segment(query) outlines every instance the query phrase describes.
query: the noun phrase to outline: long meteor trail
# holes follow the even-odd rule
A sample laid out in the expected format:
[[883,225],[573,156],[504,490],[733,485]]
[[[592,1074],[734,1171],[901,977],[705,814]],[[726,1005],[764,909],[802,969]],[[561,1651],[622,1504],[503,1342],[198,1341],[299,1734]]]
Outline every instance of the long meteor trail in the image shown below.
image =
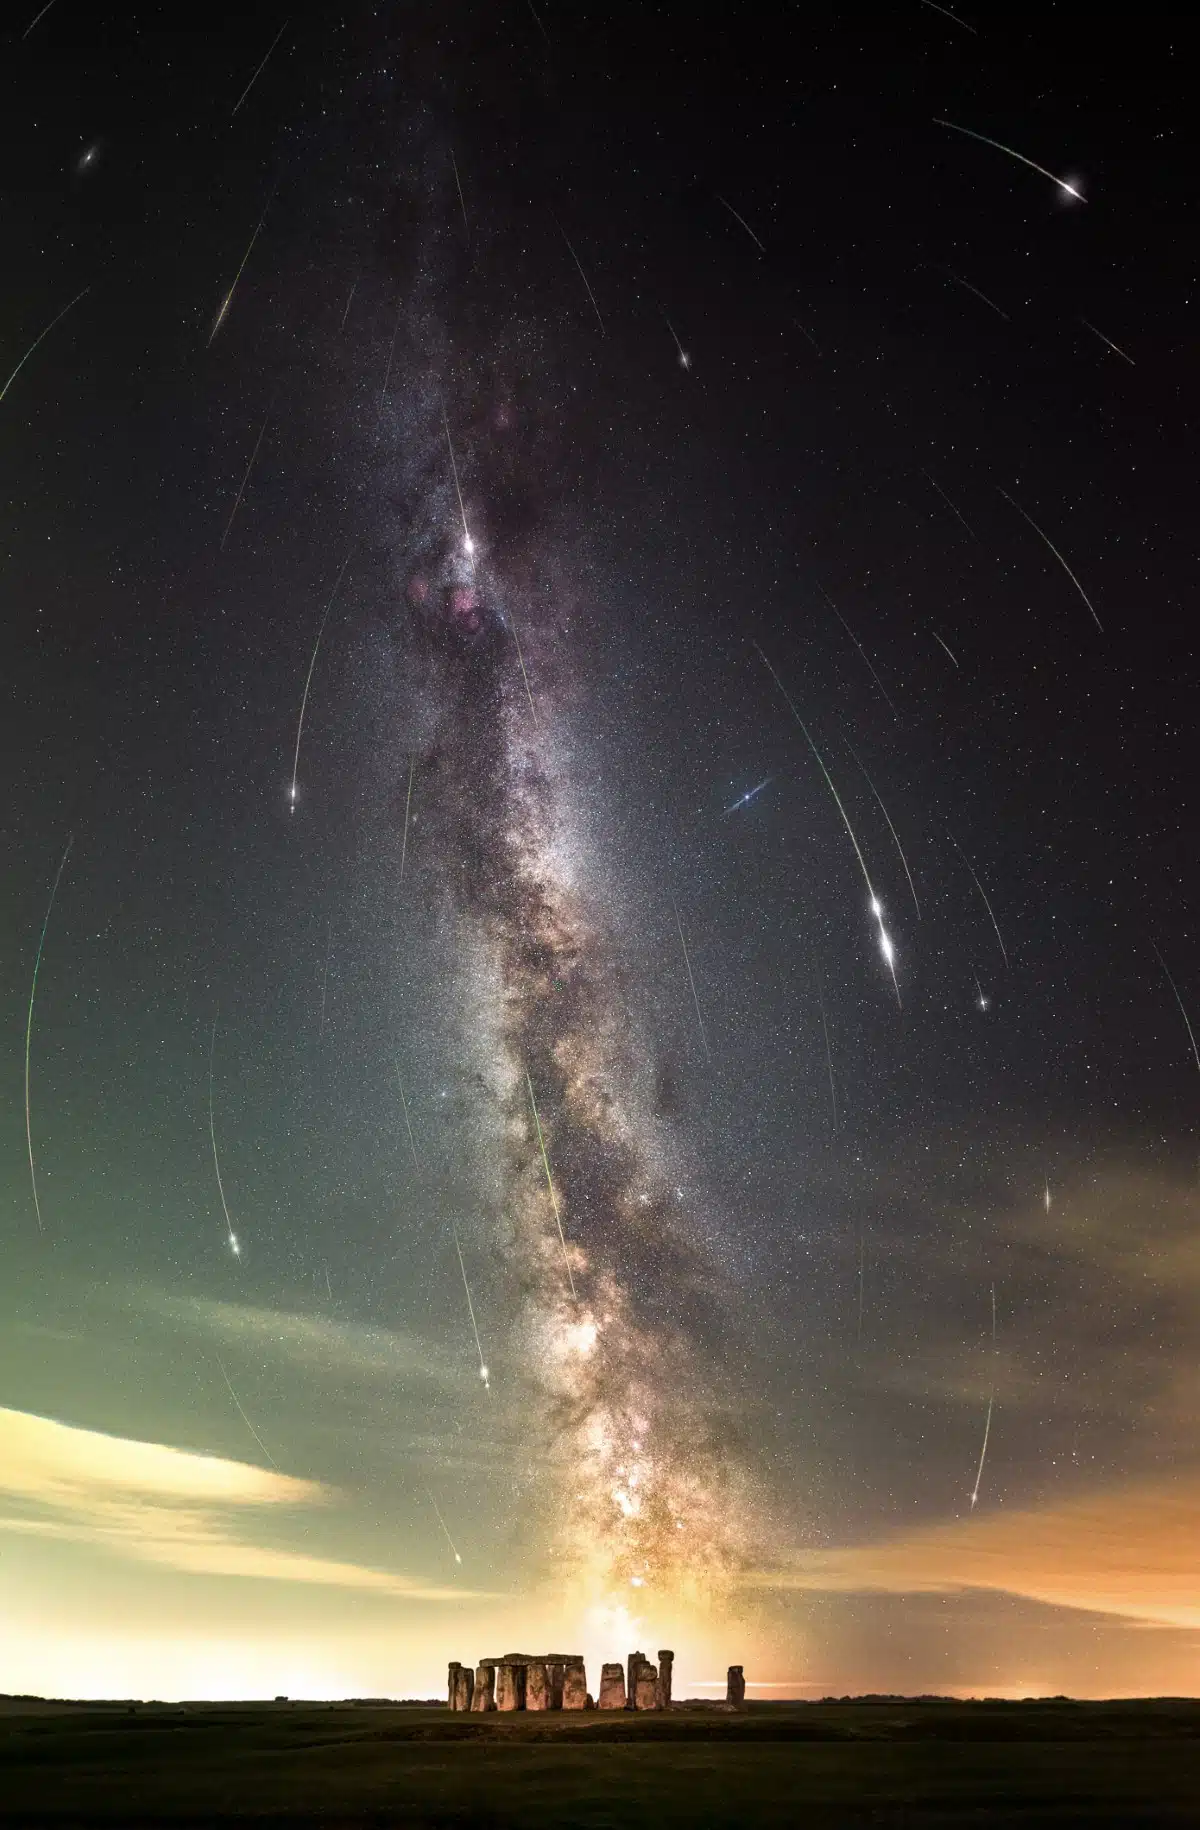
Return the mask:
[[559,1232],[564,1262],[566,1268],[573,1301],[578,1301],[557,1198],[555,1192],[531,1077],[527,1071],[527,1085],[551,1203]]
[[313,648],[300,708],[294,752],[293,773],[289,796],[290,810],[294,813],[297,801],[298,764],[307,703],[318,652],[329,615],[351,557],[349,552],[339,572],[325,609]]
[[998,941],[1006,967],[1010,964],[1005,945],[993,908],[980,880],[970,861],[952,834],[947,833],[963,861],[976,887],[988,913]]
[[971,1511],[975,1508],[978,1498],[982,1474],[986,1457],[994,1404],[995,1386],[996,1311],[995,1284],[991,1289],[992,1344],[993,1368],[992,1388],[989,1397],[983,1442],[974,1486],[971,1497]]
[[1091,602],[1075,574],[1062,554],[1039,525],[1015,499],[1001,487],[998,492],[1009,502],[1034,530],[1056,559],[1069,578],[1088,609],[1099,631],[1103,633],[1103,626]]
[[584,269],[568,237],[560,224],[558,224],[560,232],[580,276],[587,293],[601,330],[602,335],[607,336],[606,328],[593,291]]
[[53,884],[42,927],[34,965],[28,1009],[25,1045],[25,1112],[27,1147],[33,1199],[39,1233],[43,1228],[36,1179],[31,1127],[30,1070],[31,1035],[35,999],[39,972],[46,935],[59,884],[73,843],[73,834],[67,840]]
[[218,1019],[214,1017],[210,1041],[210,1054],[208,1084],[208,1102],[210,1126],[210,1138],[219,1193],[227,1229],[227,1243],[234,1256],[241,1257],[241,1247],[233,1226],[227,1203],[221,1174],[215,1130],[213,1087],[215,1043]]
[[226,524],[219,545],[222,552],[225,548],[226,544],[261,446],[269,420],[271,409],[269,408],[264,418],[249,461]]
[[231,119],[236,116],[262,72],[283,35],[290,20],[285,20],[263,58],[255,70],[231,113]]
[[1157,957],[1174,995],[1186,1028],[1198,1070],[1200,1070],[1200,1052],[1190,1019],[1175,981],[1157,944],[1152,942]]
[[268,211],[274,198],[277,186],[273,188],[231,284],[218,309],[208,340],[208,347],[214,341],[231,306],[236,289],[254,246],[264,225]]
[[456,1564],[462,1564],[462,1557],[458,1552],[436,1500],[433,1495],[431,1490],[426,1486],[425,1490],[454,1557]]
[[88,285],[65,306],[56,315],[38,335],[17,363],[0,390],[0,403],[4,399],[20,371],[42,342],[56,326],[86,294],[91,289]]
[[688,949],[677,904],[672,896],[672,906],[675,917],[700,1032],[707,1059],[711,1065],[712,1057],[694,978]]
[[483,1353],[470,1289],[456,1226],[452,1224],[452,1229],[466,1296],[470,1318],[479,1360],[479,1376],[490,1394],[490,1377]]
[[1076,201],[1085,202],[1085,197],[1075,186],[1005,144],[967,128],[935,116],[934,122],[1002,152],[1048,179]]
[[766,667],[800,728],[832,795],[852,844],[868,889],[871,912],[877,921],[879,929],[880,949],[891,976],[898,1005],[903,1008],[895,968],[894,948],[884,926],[882,906],[875,892],[864,857],[835,784],[811,735],[795,704],[770,660],[757,642],[753,642],[753,646]]
[[217,1358],[217,1364],[238,1412],[249,1431],[273,1468],[278,1470],[278,1466],[255,1427],[244,1410],[222,1362]]
[[907,878],[918,920],[922,919],[920,907],[912,875],[898,835],[885,804],[865,766],[857,752],[847,739],[847,747],[867,782],[882,812],[894,842]]

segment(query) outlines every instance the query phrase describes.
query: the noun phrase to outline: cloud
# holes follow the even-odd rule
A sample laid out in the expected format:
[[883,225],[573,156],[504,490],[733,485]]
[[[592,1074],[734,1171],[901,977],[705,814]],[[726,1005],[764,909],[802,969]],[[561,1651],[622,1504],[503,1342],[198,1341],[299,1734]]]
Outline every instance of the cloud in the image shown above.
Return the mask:
[[1056,1606],[1126,1617],[1140,1622],[1179,1628],[1200,1628],[1200,1476],[1190,1475],[1169,1483],[1162,1481],[1102,1491],[1051,1506],[992,1513],[908,1532],[878,1543],[802,1553],[783,1570],[755,1572],[750,1585],[767,1589],[908,1594],[970,1590],[1000,1591]]
[[0,1408],[0,1492],[14,1509],[0,1518],[0,1530],[89,1544],[185,1573],[256,1578],[372,1591],[407,1600],[452,1601],[480,1598],[477,1591],[419,1584],[389,1572],[249,1541],[237,1528],[244,1519],[262,1520],[269,1508],[321,1507],[336,1496],[328,1486],[237,1462],[78,1428],[33,1414]]

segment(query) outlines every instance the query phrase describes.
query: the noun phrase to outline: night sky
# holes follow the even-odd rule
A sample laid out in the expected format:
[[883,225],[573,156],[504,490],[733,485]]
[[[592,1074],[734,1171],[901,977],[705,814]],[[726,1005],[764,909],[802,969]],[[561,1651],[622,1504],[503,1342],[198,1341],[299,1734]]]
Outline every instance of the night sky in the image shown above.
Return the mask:
[[1090,8],[733,8],[476,5],[186,11],[53,4],[8,30],[0,63],[4,276],[0,313],[0,726],[4,740],[0,1097],[0,1689],[76,1696],[437,1695],[448,1661],[553,1646],[599,1659],[674,1646],[677,1694],[704,1694],[740,1661],[758,1697],[872,1690],[972,1694],[1188,1692],[1200,1682],[1200,1252],[1194,440],[1197,287],[1192,75],[1177,14],[1102,19]]

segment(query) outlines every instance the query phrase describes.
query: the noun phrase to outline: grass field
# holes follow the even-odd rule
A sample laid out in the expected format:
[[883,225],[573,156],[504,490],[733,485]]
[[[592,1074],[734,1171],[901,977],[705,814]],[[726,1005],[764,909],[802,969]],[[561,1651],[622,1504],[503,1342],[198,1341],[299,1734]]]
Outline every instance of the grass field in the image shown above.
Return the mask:
[[901,1702],[752,1706],[740,1716],[675,1710],[668,1715],[451,1716],[445,1709],[385,1705],[51,1705],[14,1701],[0,1704],[0,1821],[152,1823],[244,1817],[261,1824],[559,1826],[675,1825],[930,1826],[1200,1826],[1200,1703],[1173,1701],[1098,1704]]

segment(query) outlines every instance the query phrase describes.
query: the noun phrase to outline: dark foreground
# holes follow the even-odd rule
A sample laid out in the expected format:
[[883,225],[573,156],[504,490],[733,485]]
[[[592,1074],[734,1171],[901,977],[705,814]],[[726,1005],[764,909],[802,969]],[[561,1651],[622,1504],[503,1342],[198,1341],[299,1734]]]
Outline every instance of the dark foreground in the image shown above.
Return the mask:
[[582,1826],[682,1825],[925,1826],[1200,1826],[1200,1702],[1155,1701],[1109,1704],[898,1702],[755,1706],[734,1716],[677,1710],[665,1715],[454,1717],[443,1709],[376,1705],[60,1705],[0,1703],[0,1821],[141,1824],[246,1818],[259,1825]]

